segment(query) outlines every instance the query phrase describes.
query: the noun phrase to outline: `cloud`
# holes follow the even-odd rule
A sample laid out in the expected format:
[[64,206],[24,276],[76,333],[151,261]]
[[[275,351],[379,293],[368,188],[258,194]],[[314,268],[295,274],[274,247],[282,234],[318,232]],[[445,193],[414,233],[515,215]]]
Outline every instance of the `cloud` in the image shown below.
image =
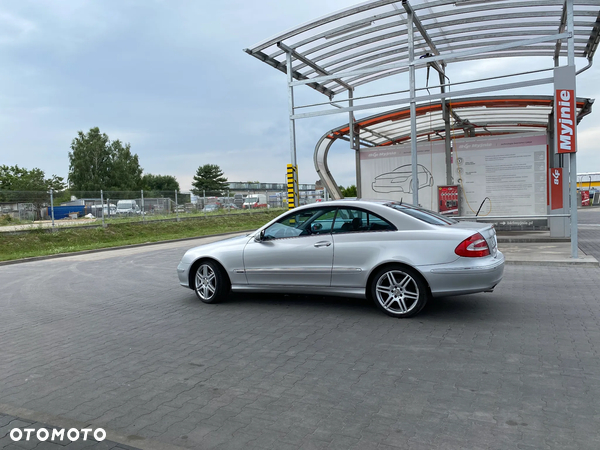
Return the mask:
[[[41,168],[47,173],[67,177],[69,145],[77,133],[97,126],[111,138],[130,143],[146,173],[175,175],[184,189],[189,189],[196,167],[208,163],[219,164],[231,181],[258,180],[265,182],[282,182],[290,157],[288,94],[284,74],[245,54],[242,50],[281,32],[326,14],[350,6],[347,0],[289,2],[278,0],[204,2],[195,0],[92,0],[84,2],[76,0],[14,0],[0,3],[0,149],[2,163]],[[348,121],[347,113],[297,121],[297,144],[301,183],[314,183],[318,178],[313,166],[313,149],[323,133]],[[507,64],[520,64],[523,71],[537,66],[535,61],[517,60],[485,60],[448,67],[453,82],[503,73]],[[330,152],[330,168],[338,184],[355,184],[354,156],[344,142]],[[580,127],[580,148],[582,163],[600,169],[600,163],[595,156],[597,111],[584,119]],[[594,67],[578,78],[578,95],[599,97],[600,68]],[[327,99],[309,88],[296,89],[297,102],[322,102]],[[406,75],[378,82],[396,91],[405,87]],[[370,85],[357,89],[357,95],[372,94]],[[419,71],[418,85],[425,86],[424,71]],[[373,111],[362,111],[356,117],[365,117]],[[551,85],[540,89],[551,93]]]

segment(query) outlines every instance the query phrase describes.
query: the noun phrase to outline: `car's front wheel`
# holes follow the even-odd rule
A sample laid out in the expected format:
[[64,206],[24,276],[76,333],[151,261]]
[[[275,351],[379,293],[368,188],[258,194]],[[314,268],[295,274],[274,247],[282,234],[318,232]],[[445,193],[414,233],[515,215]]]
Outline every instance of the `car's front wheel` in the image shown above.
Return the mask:
[[374,275],[370,288],[371,296],[378,307],[385,313],[393,317],[400,318],[407,318],[418,314],[424,307],[428,299],[429,294],[426,286],[420,275],[413,270],[402,266],[389,266],[381,269]]
[[198,298],[205,303],[216,303],[224,299],[227,295],[230,289],[230,284],[227,276],[219,265],[211,261],[204,261],[197,266],[194,277],[194,290]]

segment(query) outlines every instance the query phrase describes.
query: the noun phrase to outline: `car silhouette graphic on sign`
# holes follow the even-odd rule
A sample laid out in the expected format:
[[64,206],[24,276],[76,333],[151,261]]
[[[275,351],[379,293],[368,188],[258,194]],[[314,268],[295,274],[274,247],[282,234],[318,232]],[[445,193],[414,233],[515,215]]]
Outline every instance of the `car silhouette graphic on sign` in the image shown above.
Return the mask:
[[[384,173],[377,176],[372,184],[373,191],[381,193],[399,192],[412,193],[412,168],[410,164],[407,164],[399,167],[390,172]],[[433,176],[429,170],[422,165],[418,164],[417,170],[418,184],[418,189],[433,186],[434,182]]]

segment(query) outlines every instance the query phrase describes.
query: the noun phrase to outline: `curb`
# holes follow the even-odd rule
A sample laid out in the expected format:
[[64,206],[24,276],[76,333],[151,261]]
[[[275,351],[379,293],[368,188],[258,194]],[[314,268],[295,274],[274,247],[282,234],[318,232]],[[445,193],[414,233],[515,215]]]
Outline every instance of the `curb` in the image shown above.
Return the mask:
[[576,261],[578,260],[548,261],[537,261],[515,260],[505,260],[505,265],[515,265],[522,266],[529,265],[555,267],[565,267],[576,266],[586,268],[596,268],[600,267],[600,262],[596,261],[585,260]]

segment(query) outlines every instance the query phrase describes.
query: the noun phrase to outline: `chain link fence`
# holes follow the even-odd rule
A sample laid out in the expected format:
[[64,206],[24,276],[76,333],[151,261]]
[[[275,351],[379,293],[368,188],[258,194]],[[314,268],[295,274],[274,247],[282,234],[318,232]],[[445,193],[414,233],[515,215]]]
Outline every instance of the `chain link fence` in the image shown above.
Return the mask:
[[[196,195],[190,192],[164,191],[73,191],[52,192],[38,191],[0,191],[0,227],[16,227],[33,223],[45,226],[62,226],[89,225],[99,222],[103,224],[118,221],[180,220],[197,216],[224,214],[233,214],[268,208],[276,208],[287,209],[287,192],[282,191],[247,189],[247,192],[227,191],[224,196]],[[322,191],[300,191],[300,204],[308,204],[324,200]]]

